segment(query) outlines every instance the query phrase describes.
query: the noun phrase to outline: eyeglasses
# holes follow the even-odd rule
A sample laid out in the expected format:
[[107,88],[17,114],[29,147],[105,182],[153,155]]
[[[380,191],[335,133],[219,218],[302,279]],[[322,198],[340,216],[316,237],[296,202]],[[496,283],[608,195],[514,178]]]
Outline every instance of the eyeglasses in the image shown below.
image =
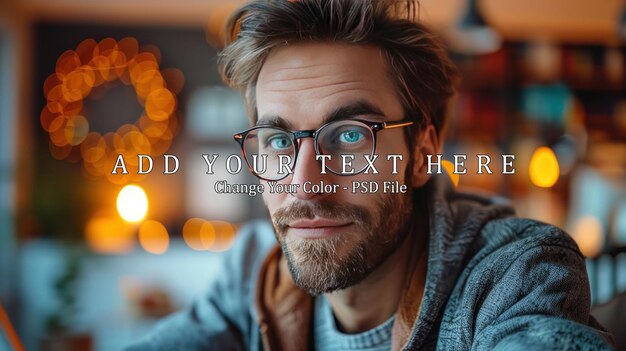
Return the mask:
[[[326,169],[337,175],[354,175],[362,172],[367,168],[368,162],[366,155],[371,160],[376,148],[376,133],[384,129],[399,128],[412,125],[413,121],[405,120],[390,122],[376,122],[351,119],[330,122],[323,125],[318,130],[304,130],[294,131],[272,126],[257,126],[233,135],[234,139],[240,144],[243,156],[251,172],[260,179],[270,181],[277,181],[286,178],[289,174],[286,168],[293,170],[299,150],[299,139],[306,138],[313,138],[316,156],[325,155],[331,156],[325,163]],[[343,166],[344,158],[351,162],[352,171],[348,173],[343,173]]]

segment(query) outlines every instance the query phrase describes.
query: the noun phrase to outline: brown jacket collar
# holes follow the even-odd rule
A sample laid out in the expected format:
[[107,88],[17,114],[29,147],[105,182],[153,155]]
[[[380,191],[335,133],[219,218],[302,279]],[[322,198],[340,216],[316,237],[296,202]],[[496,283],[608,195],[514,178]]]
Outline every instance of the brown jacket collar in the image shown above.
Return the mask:
[[[260,326],[264,349],[274,351],[307,350],[311,344],[310,335],[313,306],[313,298],[308,294],[296,286],[287,267],[286,261],[278,244],[270,252],[262,264],[257,285],[255,300],[258,322]],[[410,263],[411,267],[410,274],[400,301],[392,331],[392,350],[401,350],[407,343],[411,335],[420,306],[424,289],[427,260],[428,255],[426,250],[428,239],[411,235],[403,245],[412,245],[412,252],[417,253],[412,255]]]

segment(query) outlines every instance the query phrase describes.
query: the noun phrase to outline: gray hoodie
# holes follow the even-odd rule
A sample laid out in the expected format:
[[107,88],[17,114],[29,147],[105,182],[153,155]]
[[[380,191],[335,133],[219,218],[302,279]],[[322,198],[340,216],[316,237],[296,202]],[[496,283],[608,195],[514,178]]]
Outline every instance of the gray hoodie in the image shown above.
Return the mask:
[[[584,259],[574,241],[559,228],[532,220],[513,217],[512,209],[503,198],[487,198],[455,191],[447,176],[434,176],[427,185],[430,230],[427,272],[424,294],[409,337],[405,344],[404,350],[603,350],[612,348],[613,339],[590,315],[590,294]],[[264,350],[255,305],[255,290],[261,264],[276,243],[272,227],[268,222],[252,222],[240,231],[235,245],[225,256],[223,269],[204,295],[186,308],[166,318],[145,338],[126,350],[130,351],[147,350]]]

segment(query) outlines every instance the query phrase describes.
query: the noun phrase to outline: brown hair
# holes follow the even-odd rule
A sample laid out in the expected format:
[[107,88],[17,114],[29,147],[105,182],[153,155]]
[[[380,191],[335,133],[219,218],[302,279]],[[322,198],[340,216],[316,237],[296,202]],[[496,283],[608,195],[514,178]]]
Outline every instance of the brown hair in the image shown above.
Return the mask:
[[251,118],[255,121],[258,117],[256,109],[255,88],[260,70],[271,50],[276,47],[298,42],[317,41],[330,41],[349,44],[372,45],[380,48],[389,66],[391,78],[397,88],[406,117],[416,121],[415,128],[408,128],[411,146],[415,141],[413,137],[418,129],[432,123],[439,134],[445,125],[448,100],[454,93],[458,74],[441,43],[427,28],[415,19],[420,5],[414,0],[254,0],[241,8],[232,16],[227,26],[227,45],[218,57],[218,66],[224,82],[244,95]]

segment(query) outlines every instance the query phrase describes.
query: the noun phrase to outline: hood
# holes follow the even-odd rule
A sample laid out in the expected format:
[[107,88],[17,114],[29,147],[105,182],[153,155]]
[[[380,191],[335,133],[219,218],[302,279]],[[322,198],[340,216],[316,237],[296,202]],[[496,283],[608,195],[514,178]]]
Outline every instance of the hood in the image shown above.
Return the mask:
[[508,200],[502,197],[490,197],[467,193],[457,192],[446,174],[438,176],[433,176],[429,181],[427,193],[428,198],[429,228],[428,263],[424,292],[419,311],[415,317],[411,335],[405,344],[407,349],[415,349],[423,344],[432,328],[436,325],[443,314],[443,309],[458,277],[467,262],[481,246],[480,237],[481,230],[488,221],[515,215],[515,211]]

